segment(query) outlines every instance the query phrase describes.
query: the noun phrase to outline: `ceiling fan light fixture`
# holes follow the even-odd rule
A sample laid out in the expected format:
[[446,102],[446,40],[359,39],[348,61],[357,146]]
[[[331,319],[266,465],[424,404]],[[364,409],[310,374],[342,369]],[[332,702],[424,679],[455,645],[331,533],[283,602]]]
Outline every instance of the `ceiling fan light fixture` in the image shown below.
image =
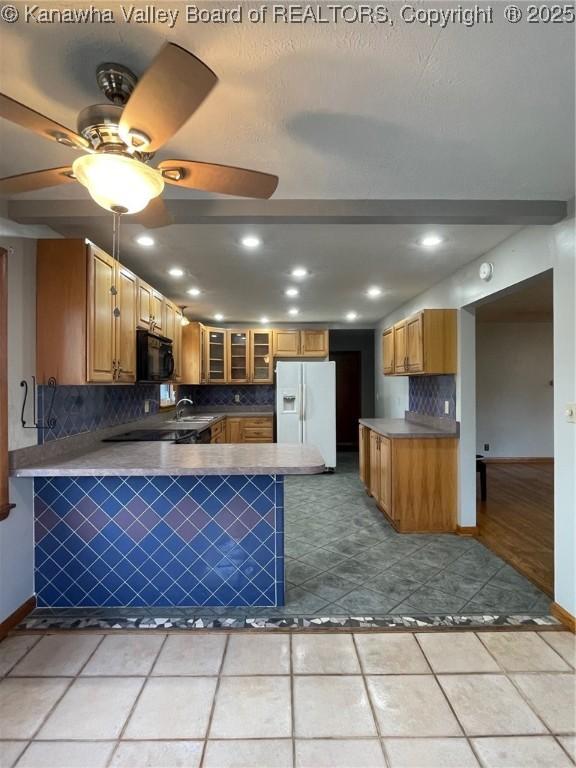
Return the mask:
[[136,213],[144,209],[151,200],[163,192],[164,182],[160,173],[137,160],[123,155],[97,153],[83,155],[77,158],[72,165],[73,172],[78,181],[87,188],[94,201],[107,210],[131,214]]

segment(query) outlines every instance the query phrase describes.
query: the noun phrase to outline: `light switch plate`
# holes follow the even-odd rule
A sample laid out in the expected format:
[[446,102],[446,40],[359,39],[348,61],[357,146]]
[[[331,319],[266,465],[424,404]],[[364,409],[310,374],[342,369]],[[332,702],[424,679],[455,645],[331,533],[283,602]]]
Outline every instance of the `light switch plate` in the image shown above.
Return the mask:
[[450,411],[450,402],[447,400],[445,400],[444,405],[444,413],[447,415],[449,415]]
[[568,403],[565,410],[566,420],[570,423],[576,423],[576,403]]
[[150,401],[149,399],[145,399],[144,404],[144,413],[149,413],[150,411]]

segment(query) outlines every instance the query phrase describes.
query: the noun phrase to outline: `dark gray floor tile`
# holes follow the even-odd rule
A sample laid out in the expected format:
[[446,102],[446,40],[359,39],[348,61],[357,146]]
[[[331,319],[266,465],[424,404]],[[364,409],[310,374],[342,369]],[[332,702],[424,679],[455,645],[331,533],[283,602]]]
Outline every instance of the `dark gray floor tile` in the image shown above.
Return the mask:
[[415,611],[425,614],[428,613],[455,613],[461,610],[467,599],[453,595],[449,595],[425,585],[413,593],[402,602],[394,607],[394,612]]
[[373,577],[370,581],[369,588],[380,593],[388,598],[395,604],[407,599],[409,595],[422,588],[422,584],[418,581],[407,579],[399,579],[391,573],[387,578],[387,571]]
[[417,554],[406,557],[389,565],[384,572],[389,573],[398,579],[408,579],[422,583],[425,583],[436,574],[440,572],[440,567],[436,565],[432,565],[419,561]]
[[287,581],[293,584],[299,585],[303,582],[311,578],[319,573],[319,569],[298,560],[293,560],[285,565],[285,576]]
[[314,612],[330,602],[325,598],[298,586],[299,587],[289,587],[287,591],[285,606],[278,608],[278,615],[299,615],[310,611]]
[[429,587],[437,589],[450,595],[456,595],[470,600],[485,585],[485,580],[476,579],[471,577],[443,570],[426,582]]
[[349,580],[362,585],[369,585],[369,583],[375,575],[381,573],[383,569],[380,563],[376,565],[368,563],[362,559],[351,558],[339,563],[330,570],[334,572],[338,575]]
[[481,573],[489,577],[501,569],[504,565],[504,561],[500,558],[484,547],[471,550],[466,552],[457,559],[450,563],[450,569],[457,572],[466,573],[473,575],[471,571],[475,568]]
[[311,592],[325,598],[327,602],[334,602],[339,600],[342,596],[356,588],[357,584],[341,577],[332,572],[324,572],[303,583],[302,587]]
[[303,555],[310,553],[315,549],[314,545],[304,540],[289,540],[291,541],[285,545],[285,554],[290,557],[298,558]]
[[531,593],[536,597],[542,594],[540,590],[521,574],[508,565],[505,565],[487,582],[492,586],[504,589],[509,589],[520,592]]
[[491,586],[489,583],[481,589],[466,606],[466,610],[500,612],[498,613],[531,611],[537,599],[534,595]]
[[304,563],[312,566],[320,571],[328,570],[333,568],[339,563],[349,559],[345,556],[340,554],[336,551],[330,550],[323,548],[316,548],[310,553],[300,557],[299,560]]
[[378,614],[385,614],[397,603],[394,599],[386,595],[380,594],[364,587],[359,587],[346,594],[337,601],[337,605],[341,608],[341,612],[352,614],[364,612],[368,612]]

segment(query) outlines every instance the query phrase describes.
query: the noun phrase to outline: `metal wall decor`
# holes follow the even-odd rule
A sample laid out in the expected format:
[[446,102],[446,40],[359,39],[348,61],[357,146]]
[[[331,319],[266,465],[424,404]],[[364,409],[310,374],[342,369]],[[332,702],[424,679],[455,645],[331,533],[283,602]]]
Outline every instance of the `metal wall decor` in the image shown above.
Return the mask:
[[20,382],[20,386],[24,388],[24,396],[21,413],[21,424],[23,429],[31,429],[44,430],[53,429],[56,424],[56,418],[51,416],[52,412],[57,385],[57,380],[53,377],[48,378],[47,386],[53,390],[47,414],[43,424],[38,424],[37,419],[36,412],[37,392],[36,377],[32,375],[32,405],[33,423],[29,426],[25,419],[25,412],[28,395],[28,383],[25,379]]

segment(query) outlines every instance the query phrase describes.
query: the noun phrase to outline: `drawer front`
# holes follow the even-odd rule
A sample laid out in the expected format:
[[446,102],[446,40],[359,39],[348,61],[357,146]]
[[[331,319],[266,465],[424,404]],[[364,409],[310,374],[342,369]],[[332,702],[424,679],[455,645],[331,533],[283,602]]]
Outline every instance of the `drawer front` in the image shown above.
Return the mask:
[[211,427],[211,437],[213,438],[218,436],[224,432],[225,428],[225,420],[223,419]]
[[263,417],[261,418],[249,418],[243,419],[243,424],[244,428],[267,428],[272,429],[273,421],[271,417]]
[[248,444],[252,444],[273,443],[272,436],[268,437],[259,437],[245,436],[242,443]]
[[244,439],[253,438],[265,438],[272,439],[272,430],[268,428],[264,428],[244,427],[242,432]]

